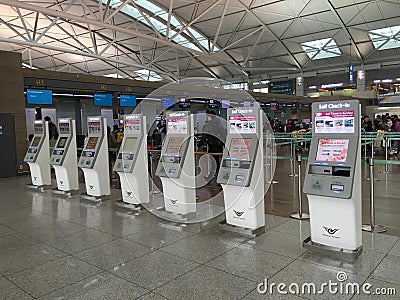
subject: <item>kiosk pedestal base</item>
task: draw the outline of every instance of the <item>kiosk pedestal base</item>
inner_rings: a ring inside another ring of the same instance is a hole
[[[53,188],[52,191],[52,193],[60,195],[62,195],[70,197],[73,195],[79,194],[79,190],[71,190],[63,191],[65,190],[60,190],[57,188]]]
[[[99,196],[89,195],[86,193],[80,195],[81,199],[96,202],[101,202],[105,200],[110,200],[111,196],[109,195],[105,195]]]
[[[355,250],[349,250],[341,248],[334,247],[323,245],[318,243],[312,242],[311,237],[307,237],[303,242],[303,247],[312,251],[321,253],[335,258],[340,259],[350,260],[352,261],[357,259],[358,257],[362,252],[362,246],[361,246]]]
[[[39,191],[44,192],[44,190],[51,189],[52,186],[50,185],[42,185],[38,186],[40,185],[26,184],[27,188]]]
[[[383,233],[387,231],[387,230],[386,226],[380,225],[363,224],[362,226],[362,230],[368,232]]]
[[[179,222],[183,222],[191,220],[196,218],[197,214],[196,212],[192,212],[184,214],[173,212],[166,210],[165,207],[161,207],[163,208],[157,209],[158,210],[168,214],[173,215],[174,220],[176,220]]]
[[[128,209],[133,210],[139,211],[143,209],[143,205],[141,204],[137,204],[127,203],[121,199],[117,201],[116,200],[115,204],[120,207]]]
[[[302,213],[300,214],[299,212],[295,212],[295,213],[290,214],[290,217],[294,219],[301,220],[305,220],[310,219],[310,215],[307,213]]]
[[[226,220],[224,220],[219,222],[219,227],[224,230],[227,231],[233,232],[252,237],[256,237],[264,233],[265,233],[265,225],[256,229],[253,229],[241,227],[233,225],[227,223]]]

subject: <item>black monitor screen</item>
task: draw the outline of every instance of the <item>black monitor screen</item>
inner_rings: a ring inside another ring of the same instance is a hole
[[[66,137],[60,137],[57,144],[55,148],[64,148],[66,144],[68,138]]]

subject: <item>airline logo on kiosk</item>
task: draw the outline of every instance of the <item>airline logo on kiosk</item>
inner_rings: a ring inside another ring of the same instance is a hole
[[[244,213],[244,211],[240,211],[234,210],[233,211],[235,215],[234,218],[238,218],[244,220],[244,218],[242,218],[242,216]]]
[[[177,201],[177,200],[170,199],[170,201],[172,205],[176,205]]]
[[[338,233],[339,229],[337,228],[333,228],[325,226],[322,226],[323,228],[327,233],[328,234],[323,233],[322,235],[326,237],[337,238],[335,239],[340,239],[340,237],[334,236],[337,231]]]
[[[319,104],[319,107],[318,107],[320,110],[325,109],[337,109],[346,108],[350,108],[351,105],[348,103],[328,103],[326,104]]]

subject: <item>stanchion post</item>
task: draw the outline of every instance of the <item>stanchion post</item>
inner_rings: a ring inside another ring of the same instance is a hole
[[[291,138],[291,143],[290,141],[291,149],[291,154],[290,152],[291,160],[291,173],[287,176],[291,177],[295,177],[299,176],[297,175],[295,170],[296,158],[294,143],[293,138]]]
[[[373,158],[369,158],[368,161],[370,176],[370,224],[366,224],[362,226],[362,231],[373,232],[382,233],[387,231],[386,227],[382,225],[379,225],[375,224],[375,208],[374,187],[374,162]]]
[[[302,186],[301,167],[302,159],[301,148],[299,148],[297,152],[297,156],[298,176],[298,199],[299,211],[294,213],[290,214],[290,217],[295,219],[302,220],[309,219],[310,217],[308,213],[302,211]]]

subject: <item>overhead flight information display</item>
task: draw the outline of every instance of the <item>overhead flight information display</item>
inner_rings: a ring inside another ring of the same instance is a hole
[[[229,149],[229,153],[228,154],[227,159],[238,160],[242,160],[249,161],[249,156],[252,139],[248,138],[243,139],[241,138],[232,138]]]
[[[348,152],[349,140],[347,139],[319,139],[318,142],[316,161],[333,162],[346,162]]]
[[[256,131],[256,116],[254,115],[247,115],[243,116],[229,116],[229,124],[230,132],[231,134],[238,133],[255,133]]]
[[[342,111],[330,111],[316,112],[314,113],[315,119],[315,133],[354,133],[354,128],[355,116],[353,110],[346,110]]]
[[[181,117],[183,118],[175,117],[171,117],[173,118],[169,118],[167,123],[168,125],[168,129],[167,129],[169,134],[177,133],[178,134],[187,134],[188,130],[187,125],[187,117]]]

